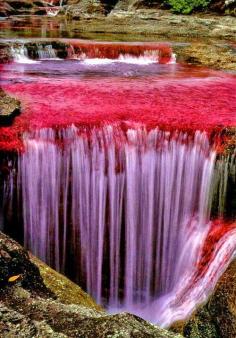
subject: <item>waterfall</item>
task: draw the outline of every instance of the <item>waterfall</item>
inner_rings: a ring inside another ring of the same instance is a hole
[[[38,45],[37,52],[39,59],[56,59],[57,57],[55,49],[49,44],[50,45],[41,46],[43,45]]]
[[[40,44],[36,44],[36,51],[34,57],[35,59],[35,56],[37,60],[32,60],[29,56],[29,53],[26,45],[23,43],[22,45],[14,46],[14,45],[10,47],[10,52],[13,58],[14,62],[19,63],[27,64],[34,63],[38,63],[41,61],[36,61],[38,60],[57,59],[57,51],[53,48],[51,44],[44,45]]]
[[[14,60],[14,62],[19,63],[34,63],[38,61],[31,60],[28,56],[28,52],[26,47],[25,47],[23,43],[22,45],[15,46],[11,46],[10,48],[10,52]]]
[[[206,239],[214,224],[210,220],[210,212],[213,196],[212,184],[215,167],[216,155],[209,143],[206,133],[197,131],[193,137],[182,132],[169,133],[155,129],[147,131],[144,127],[122,128],[117,126],[89,129],[72,126],[61,130],[43,129],[24,134],[25,151],[19,157],[19,179],[22,191],[25,245],[31,252],[61,272],[68,272],[92,294],[96,301],[109,307],[111,311],[128,310],[167,327],[175,319],[182,319],[192,312],[196,304],[203,302],[214,286],[227,261],[224,254],[230,259],[233,254],[236,242],[236,230],[230,230],[214,248],[213,258],[205,272],[199,275],[198,266]],[[216,266],[214,259],[218,261]]]

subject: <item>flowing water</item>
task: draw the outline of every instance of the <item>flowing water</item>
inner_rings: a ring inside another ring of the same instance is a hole
[[[100,303],[106,306],[111,312],[130,311],[163,326],[168,326],[175,321],[189,316],[196,306],[206,300],[218,279],[232,258],[236,247],[236,229],[233,222],[224,220],[230,178],[235,183],[235,154],[222,155],[224,127],[235,126],[236,92],[235,76],[177,63],[170,44],[112,43],[62,39],[58,42],[42,39],[32,41],[20,39],[6,42],[12,58],[12,63],[2,65],[1,80],[3,89],[21,100],[23,111],[11,127],[1,127],[0,148],[5,151],[18,151],[18,160],[10,163],[11,168],[5,179],[4,188],[5,213],[13,208],[13,201],[18,198],[18,213],[22,212],[24,244],[32,252],[46,262],[79,283]]]

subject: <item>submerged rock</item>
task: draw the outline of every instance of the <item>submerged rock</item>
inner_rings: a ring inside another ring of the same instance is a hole
[[[149,323],[138,317],[127,313],[123,313],[115,315],[109,315],[100,307],[85,293],[76,285],[65,278],[34,257],[30,256],[21,246],[0,232],[0,336],[6,338],[16,337],[29,338],[55,337],[60,338],[68,337],[89,338],[109,337],[110,338],[127,338],[131,337],[144,338],[181,338],[182,336],[159,328]]]
[[[20,113],[20,102],[14,98],[13,98],[9,96],[0,88],[0,126],[2,125],[11,124],[13,120],[14,117]]]

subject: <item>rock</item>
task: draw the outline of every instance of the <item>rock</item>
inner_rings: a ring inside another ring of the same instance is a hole
[[[109,315],[76,285],[63,276],[62,276],[34,257],[30,255],[17,243],[4,234],[0,233],[0,337],[9,338],[17,337],[28,338],[49,338],[47,337],[58,338],[74,337],[83,338],[153,338],[181,338],[182,336],[159,328],[149,323],[138,317],[127,313],[123,313],[115,315]]]
[[[1,291],[9,285],[9,278],[13,276],[19,276],[19,280],[23,289],[32,290],[32,288],[40,294],[42,293],[51,296],[53,295],[46,287],[43,282],[43,280],[40,275],[39,270],[29,259],[28,253],[18,244],[7,236],[1,233],[0,234],[0,285]]]
[[[226,12],[226,14],[236,14],[236,0],[212,0],[210,4],[210,9],[220,12]]]
[[[116,4],[114,9],[118,11],[122,10],[123,11],[127,11],[144,8],[154,8],[156,9],[162,7],[164,1],[159,0],[159,1],[138,0],[137,0],[118,0]]]
[[[12,56],[10,52],[10,50],[6,44],[2,43],[0,43],[0,64],[9,63],[11,60],[12,62]]]
[[[13,9],[7,2],[3,1],[0,5],[0,17],[5,17],[10,16],[13,11],[14,11]]]
[[[174,46],[174,52],[177,54],[179,62],[186,62],[190,64],[205,66],[213,69],[221,69],[233,71],[236,71],[236,54],[234,51],[234,47],[226,44],[208,44],[200,42],[196,42],[185,46],[178,45]]]
[[[180,332],[187,338],[236,338],[236,260],[234,260],[222,276],[217,284],[217,285],[213,294],[205,305],[198,309],[188,321],[184,323],[176,323],[173,327],[174,332]]]
[[[57,297],[62,303],[67,304],[71,304],[71,303],[79,305],[83,305],[92,308],[96,310],[103,311],[102,307],[95,303],[93,299],[76,284],[63,275],[62,275],[54,270],[34,256],[30,254],[30,260],[38,267],[44,283]]]
[[[80,18],[87,19],[98,18],[104,16],[105,14],[105,8],[103,4],[98,0],[85,0],[77,1],[69,0],[67,4],[66,13],[67,16],[72,19],[77,20],[82,19]]]
[[[0,126],[2,125],[11,124],[15,116],[19,114],[20,112],[20,102],[14,98],[13,98],[9,96],[0,88]]]

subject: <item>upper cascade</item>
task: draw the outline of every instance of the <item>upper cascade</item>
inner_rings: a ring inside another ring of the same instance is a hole
[[[72,59],[81,61],[88,60],[111,60],[114,62],[119,62],[143,64],[153,63],[166,64],[171,64],[176,62],[176,58],[170,45],[166,43],[129,43],[131,44],[126,43],[92,42],[88,42],[81,40],[76,40],[72,41],[63,39],[58,42],[53,42],[53,40],[44,41],[44,40],[32,42],[12,43],[10,52],[15,62],[27,63],[25,61],[31,62],[31,60],[54,59],[58,58],[65,59]]]
[[[102,59],[121,60],[129,62],[131,58],[138,60],[142,59],[147,60],[158,63],[163,64],[169,63],[174,61],[172,49],[170,45],[162,43],[150,44],[144,43],[140,44],[136,43],[116,43],[102,42],[104,43],[96,42],[91,43],[78,42],[74,42],[69,44],[68,51],[68,57],[72,58],[85,59]]]

